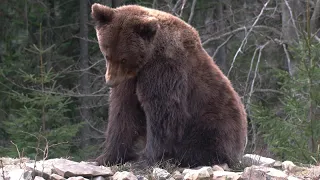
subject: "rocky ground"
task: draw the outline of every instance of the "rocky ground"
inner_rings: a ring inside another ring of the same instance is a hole
[[[129,164],[118,166],[109,167],[97,166],[93,163],[87,162],[77,162],[65,159],[52,159],[40,161],[36,161],[25,158],[18,159],[6,158],[7,157],[0,158],[0,180],[40,180],[44,179],[59,180],[85,180],[89,179],[96,180],[105,180],[109,179],[118,180],[146,180],[150,179],[155,180],[174,180],[178,179],[195,180],[205,180],[209,179],[216,180],[298,180],[302,179],[311,180],[320,180],[320,166],[298,166],[290,161],[286,161],[282,162],[252,154],[246,154],[242,159],[243,172],[229,169],[226,165],[220,165],[200,167],[193,169],[170,167],[162,169],[157,167],[143,170],[136,170]]]

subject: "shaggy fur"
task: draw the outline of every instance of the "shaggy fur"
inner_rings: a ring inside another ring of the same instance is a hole
[[[92,7],[92,17],[97,22],[96,29],[99,44],[101,51],[106,58],[107,66],[106,81],[112,87],[110,97],[109,117],[104,152],[97,160],[99,164],[112,164],[123,163],[130,160],[139,159],[146,165],[152,165],[162,159],[173,159],[183,166],[195,166],[227,163],[231,165],[237,162],[244,150],[247,131],[246,113],[238,95],[234,90],[230,82],[202,47],[199,36],[196,30],[181,20],[167,13],[134,5],[123,6],[115,9],[95,3]],[[139,153],[134,147],[138,140],[142,140],[143,151]]]

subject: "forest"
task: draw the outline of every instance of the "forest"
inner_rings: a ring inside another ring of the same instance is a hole
[[[99,49],[93,23],[90,14],[92,4],[97,2],[112,7],[116,7],[126,4],[136,4],[168,12],[180,18],[197,29],[201,37],[203,47],[230,80],[244,103],[248,116],[248,142],[245,153],[253,153],[282,160],[290,160],[295,162],[320,164],[320,0],[169,0],[5,0],[1,0],[0,11],[1,24],[0,29],[0,156],[20,157],[25,156],[34,159],[44,159],[56,157],[66,157],[76,160],[90,159],[98,155],[104,139],[104,132],[108,118],[108,94],[109,88],[105,83],[105,61]]]

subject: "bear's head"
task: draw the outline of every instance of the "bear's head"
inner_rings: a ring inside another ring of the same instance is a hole
[[[128,9],[119,8],[115,9],[99,4],[94,4],[92,7],[92,17],[96,24],[95,28],[100,49],[106,60],[107,71],[105,76],[107,84],[111,86],[115,86],[128,79],[136,76],[139,71],[147,62],[147,60],[151,58],[153,51],[153,44],[154,39],[160,26],[156,18],[148,15],[148,11],[142,7],[138,6],[132,6]]]

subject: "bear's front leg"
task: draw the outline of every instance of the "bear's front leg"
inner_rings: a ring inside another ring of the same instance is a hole
[[[145,117],[138,100],[135,92],[136,88],[136,79],[130,79],[111,89],[109,101],[109,113],[108,124],[105,136],[106,138],[104,145],[104,149],[102,155],[96,159],[99,165],[113,165],[123,163],[132,159],[136,158],[136,153],[134,150],[135,142],[138,141],[138,137],[145,136]]]
[[[175,153],[175,147],[184,134],[185,129],[189,116],[187,109],[187,76],[184,71],[168,64],[158,64],[156,65],[151,65],[139,74],[137,84],[137,92],[138,98],[146,115],[147,127],[147,139],[146,146],[140,158],[143,164],[148,166],[153,165],[164,157],[168,158]]]

